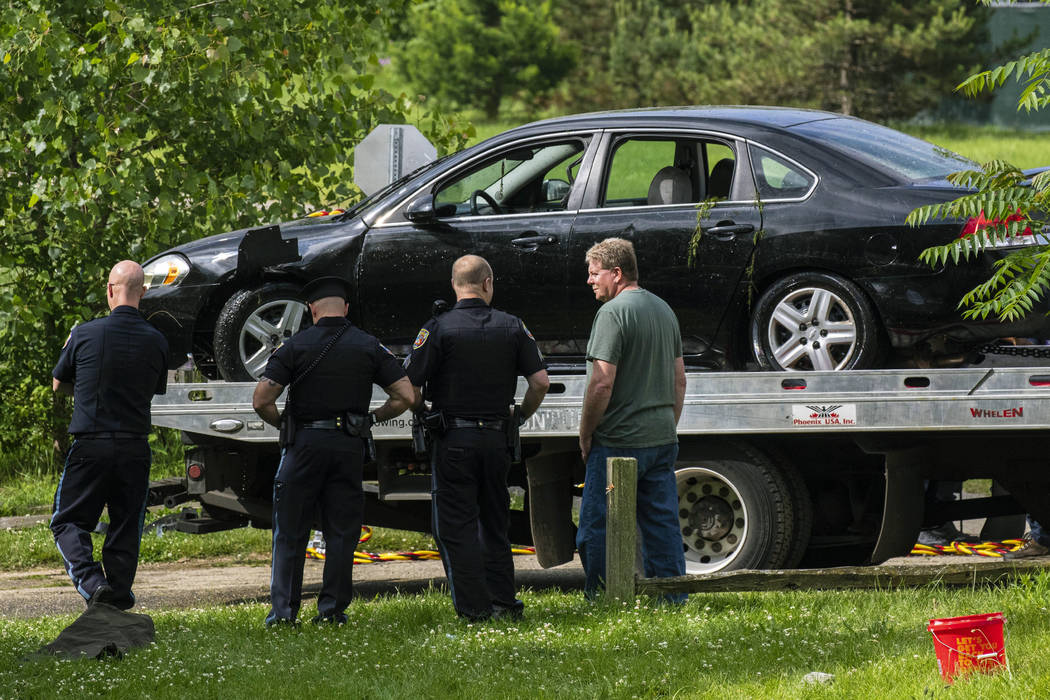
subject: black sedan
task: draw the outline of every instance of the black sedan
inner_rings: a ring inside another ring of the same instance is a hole
[[[337,274],[354,282],[351,319],[398,351],[406,351],[436,299],[449,299],[451,261],[468,252],[487,257],[496,272],[495,305],[523,317],[552,364],[578,368],[597,304],[586,282],[585,250],[603,238],[620,235],[635,242],[642,285],[667,300],[678,314],[688,364],[706,367],[817,370],[960,362],[981,344],[1006,336],[1047,336],[1044,316],[1036,310],[1024,322],[963,321],[957,304],[963,293],[988,277],[994,253],[969,264],[934,270],[917,260],[922,249],[957,238],[966,222],[936,222],[920,228],[907,228],[904,217],[917,206],[949,200],[961,194],[944,176],[974,165],[960,156],[897,131],[862,120],[819,111],[754,107],[694,107],[610,112],[551,119],[512,129],[473,147],[434,162],[379,191],[345,213],[210,237],[172,249],[148,262],[143,313],[169,337],[174,367],[191,355],[205,375],[238,381],[258,377],[272,348],[310,321],[299,295],[307,280]],[[1010,242],[1021,246],[1035,241],[1030,235]]]

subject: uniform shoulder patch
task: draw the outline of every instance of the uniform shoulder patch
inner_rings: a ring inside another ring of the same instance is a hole
[[[522,320],[521,325],[523,330],[527,336],[531,339],[535,341],[535,339],[533,335],[529,330],[523,321]]]
[[[423,346],[427,340],[430,334],[429,330],[423,327],[420,331],[415,340],[413,344],[413,349],[417,349]]]

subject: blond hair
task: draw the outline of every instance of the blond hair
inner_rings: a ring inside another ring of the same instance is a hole
[[[629,282],[638,282],[638,266],[633,244],[631,241],[621,238],[608,238],[594,245],[586,252],[585,259],[586,263],[596,262],[604,269],[611,270],[617,267],[621,269],[624,279]]]

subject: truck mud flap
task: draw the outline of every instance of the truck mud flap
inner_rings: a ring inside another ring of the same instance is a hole
[[[920,466],[929,459],[924,449],[890,451],[885,454],[885,494],[881,527],[877,543],[871,557],[871,562],[877,564],[893,557],[905,555],[911,551],[921,528],[924,514],[925,492]]]
[[[538,563],[544,568],[549,568],[572,561],[575,550],[575,527],[572,521],[572,464],[576,454],[557,454],[528,459],[526,464],[528,483],[528,499],[532,536]]]

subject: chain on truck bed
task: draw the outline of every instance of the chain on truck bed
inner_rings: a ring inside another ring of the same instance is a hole
[[[996,345],[988,344],[979,349],[978,353],[1020,357],[1043,358],[1050,358],[1050,346],[1042,345]]]

